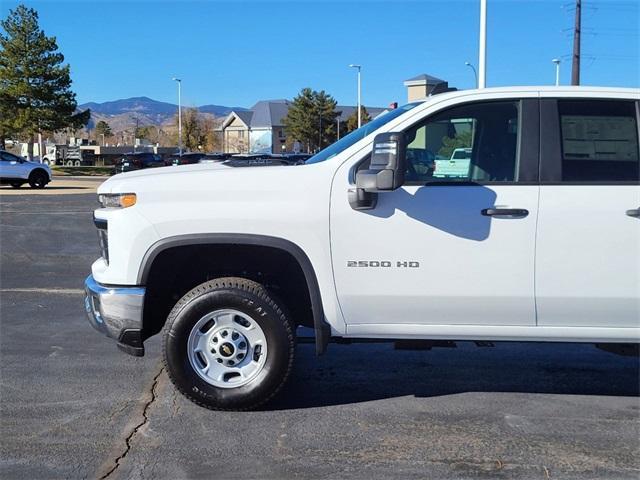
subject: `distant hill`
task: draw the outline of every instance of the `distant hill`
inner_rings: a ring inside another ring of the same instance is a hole
[[[79,105],[77,109],[84,110],[88,108],[92,111],[92,118],[90,122],[90,128],[100,120],[106,120],[115,131],[128,127],[137,121],[141,125],[153,125],[160,126],[168,123],[172,123],[178,108],[176,104],[157,101],[147,97],[133,97],[126,99],[122,99],[100,103],[90,102]],[[242,107],[232,107],[217,105],[205,105],[197,108],[201,113],[221,117],[228,115],[233,110],[247,110]],[[183,105],[183,109],[189,107]]]

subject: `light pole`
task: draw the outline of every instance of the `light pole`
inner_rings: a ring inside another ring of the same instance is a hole
[[[474,65],[467,61],[466,63],[465,61],[465,65],[469,67],[473,70],[475,81],[475,87],[478,88],[478,77],[477,72],[474,66]]]
[[[486,84],[486,27],[487,5],[487,0],[480,0],[480,17],[479,40],[479,55],[478,78],[478,88],[485,88]]]
[[[358,128],[362,127],[361,126],[361,65],[354,64],[350,64],[349,67],[357,69],[357,101],[358,121]]]
[[[181,108],[181,79],[174,77],[173,80],[177,82],[178,88],[178,133],[179,141],[178,139],[179,147],[179,155],[182,156],[182,131]]]
[[[560,85],[560,66],[561,60],[557,58],[556,58],[552,60],[552,63],[554,63],[556,67],[555,69],[556,71],[555,85],[558,86]]]

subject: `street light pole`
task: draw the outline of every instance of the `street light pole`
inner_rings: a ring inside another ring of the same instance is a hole
[[[179,155],[182,156],[182,145],[183,147],[182,138],[182,131],[181,108],[181,79],[173,77],[173,80],[177,82],[178,88],[178,132],[179,142],[178,140],[179,146]]]
[[[473,70],[475,81],[475,87],[478,88],[478,77],[477,72],[474,66],[474,65],[467,61],[466,63],[465,61],[465,65],[469,67]]]
[[[361,122],[361,65],[354,64],[350,64],[349,67],[353,68],[357,68],[357,101],[358,123],[358,128],[360,128],[362,123]]]
[[[561,60],[556,58],[552,60],[552,63],[554,63],[556,67],[555,72],[556,73],[555,80],[555,85],[558,86],[560,85],[560,66]]]
[[[486,26],[487,4],[487,0],[480,0],[480,24],[479,45],[478,88],[485,88],[486,84]]]

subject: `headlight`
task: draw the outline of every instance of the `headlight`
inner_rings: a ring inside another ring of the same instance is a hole
[[[136,204],[136,193],[121,193],[119,194],[102,194],[98,195],[98,200],[103,208],[125,208],[130,207]]]

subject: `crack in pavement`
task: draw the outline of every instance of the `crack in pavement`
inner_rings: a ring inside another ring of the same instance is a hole
[[[158,373],[154,377],[152,383],[150,394],[151,398],[145,403],[142,412],[142,419],[130,432],[125,438],[125,447],[122,453],[115,459],[112,467],[103,475],[99,477],[99,480],[104,480],[108,478],[120,467],[121,463],[131,450],[131,444],[134,437],[142,427],[146,425],[149,420],[148,413],[151,406],[157,398],[157,392],[156,392],[159,382],[160,377],[164,371],[164,367],[161,367]]]

